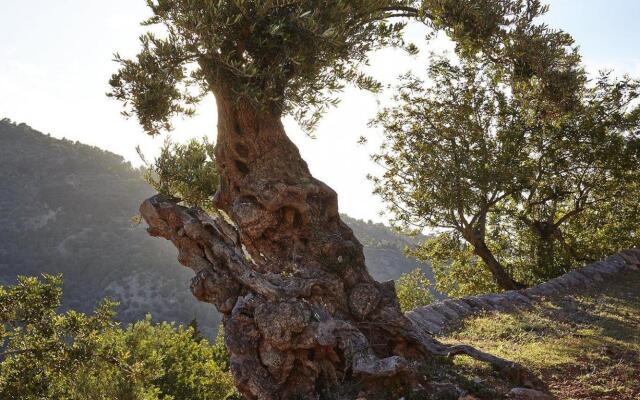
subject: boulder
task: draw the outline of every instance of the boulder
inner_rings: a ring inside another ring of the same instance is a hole
[[[405,316],[411,320],[413,324],[429,333],[436,334],[442,332],[443,328],[443,325],[440,325],[426,319],[414,311],[412,311],[405,314]]]
[[[447,318],[451,321],[458,321],[461,317],[460,313],[456,310],[442,303],[438,303],[431,306],[432,309],[440,314],[441,314]]]
[[[421,316],[422,318],[430,321],[436,324],[443,326],[448,322],[446,317],[434,309],[430,307],[426,307],[424,308],[415,310],[415,312]]]
[[[448,299],[443,301],[443,305],[444,304],[450,308],[456,310],[460,316],[465,316],[469,315],[473,313],[473,311],[469,305],[463,301],[459,300],[456,300]]]

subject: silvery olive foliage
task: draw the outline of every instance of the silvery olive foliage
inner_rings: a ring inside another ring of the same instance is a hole
[[[410,1],[386,0],[283,1],[265,0],[238,0],[230,1],[208,0],[149,0],[148,4],[154,15],[144,24],[163,26],[164,35],[149,33],[141,37],[142,52],[134,59],[128,60],[115,55],[122,68],[111,78],[112,96],[124,102],[129,112],[135,114],[146,131],[153,134],[170,127],[170,116],[193,113],[195,105],[203,93],[224,91],[252,100],[256,106],[273,113],[294,115],[307,126],[313,125],[321,111],[337,100],[331,95],[350,82],[375,91],[380,85],[373,79],[359,71],[359,67],[367,62],[367,56],[371,51],[386,45],[403,45],[400,32],[405,24],[394,18],[419,12],[409,6]]]
[[[153,28],[140,38],[141,52],[133,59],[114,56],[121,69],[111,77],[111,96],[125,104],[124,115],[136,117],[149,135],[172,129],[171,118],[177,115],[193,115],[200,100],[206,92],[251,100],[256,108],[278,115],[292,115],[310,132],[326,109],[338,102],[337,94],[349,83],[374,92],[381,88],[380,82],[362,71],[371,52],[384,46],[400,46],[413,53],[419,47],[403,40],[402,29],[410,21],[427,24],[433,32],[442,31],[457,43],[457,52],[466,57],[479,58],[493,64],[521,85],[539,84],[554,104],[567,108],[571,103],[566,96],[575,82],[574,60],[577,56],[570,36],[535,22],[547,9],[537,0],[271,0],[147,0],[153,16],[143,23]]]
[[[213,209],[212,199],[218,187],[219,178],[215,163],[214,144],[206,138],[199,140],[193,139],[184,144],[171,142],[168,138],[161,149],[159,156],[151,163],[147,162],[142,153],[138,151],[146,166],[144,178],[159,193],[181,199],[186,204],[200,207],[206,210]]]

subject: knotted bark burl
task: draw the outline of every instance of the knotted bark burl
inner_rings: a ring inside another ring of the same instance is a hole
[[[199,209],[180,206],[179,200],[158,195],[145,201],[139,210],[149,226],[149,234],[169,239],[178,249],[178,261],[196,272],[190,287],[194,296],[201,301],[213,304],[223,315],[225,340],[230,356],[230,365],[238,388],[247,399],[289,399],[298,396],[307,399],[319,398],[348,382],[371,396],[382,395],[387,387],[408,388],[417,383],[416,363],[429,357],[467,354],[522,376],[523,370],[514,364],[465,346],[452,347],[441,344],[406,318],[400,310],[393,282],[378,283],[367,272],[362,246],[339,216],[336,192],[313,177],[294,144],[289,140],[277,113],[258,111],[249,103],[234,99],[220,89],[216,93],[219,122],[215,156],[221,183],[215,197],[216,212],[210,215]]]

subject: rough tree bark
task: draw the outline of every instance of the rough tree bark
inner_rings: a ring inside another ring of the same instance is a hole
[[[381,393],[384,386],[393,383],[403,386],[415,384],[414,361],[436,356],[448,356],[465,353],[517,374],[523,372],[517,365],[465,346],[447,347],[419,329],[401,313],[392,282],[378,283],[367,272],[362,246],[339,217],[336,192],[313,177],[295,146],[288,138],[279,117],[268,112],[259,112],[247,102],[237,101],[224,91],[216,90],[219,119],[216,158],[221,183],[214,204],[225,213],[209,215],[199,209],[180,206],[175,199],[156,196],[144,202],[140,211],[149,226],[150,234],[171,240],[179,251],[178,261],[196,271],[191,286],[194,297],[214,305],[223,315],[225,339],[230,355],[230,364],[238,389],[249,399],[287,399],[296,396],[313,399],[345,382],[358,382],[364,393]]]

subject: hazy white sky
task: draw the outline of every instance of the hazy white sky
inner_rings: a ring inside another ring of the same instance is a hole
[[[140,164],[134,146],[139,145],[151,160],[156,153],[164,138],[148,138],[134,120],[124,120],[120,114],[120,105],[106,97],[107,80],[117,67],[111,60],[115,50],[126,56],[133,56],[137,49],[137,38],[143,31],[139,24],[148,14],[144,0],[0,0],[0,117],[26,123],[43,132],[96,146],[120,154],[135,164]],[[372,194],[366,175],[377,170],[368,157],[381,141],[382,133],[367,127],[367,122],[375,113],[384,97],[377,98],[354,90],[347,90],[338,108],[328,112],[317,131],[316,139],[307,138],[292,121],[285,121],[289,132],[315,175],[338,191],[341,211],[358,218],[385,220],[377,214],[385,208]],[[584,61],[591,70],[611,68],[640,77],[640,0],[549,0],[552,10],[546,18],[549,25],[570,32],[581,47]],[[372,72],[385,82],[392,82],[396,76],[409,70],[424,71],[426,51],[416,59],[396,51],[386,50],[373,56]],[[177,121],[173,139],[181,141],[192,137],[215,136],[216,115],[213,98],[207,98],[200,106],[198,115],[194,119]],[[412,27],[408,33],[415,42],[422,43],[422,28]],[[429,45],[430,51],[451,48],[444,39]],[[369,144],[363,147],[355,142],[361,136],[369,137]]]

